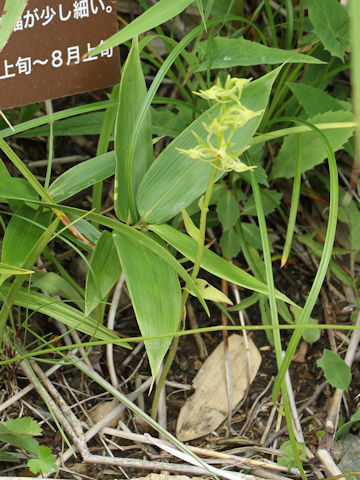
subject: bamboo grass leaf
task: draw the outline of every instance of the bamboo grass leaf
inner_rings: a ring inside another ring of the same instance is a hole
[[[99,239],[96,244],[91,260],[86,282],[85,297],[85,315],[89,315],[107,296],[117,280],[120,276],[121,272],[121,266],[118,257],[117,251],[111,234],[107,231],[103,231]]]
[[[151,340],[145,340],[145,345],[150,364],[153,377],[155,378],[159,370],[161,362],[172,340],[172,335],[177,329],[180,321],[181,309],[181,290],[177,275],[173,269],[159,257],[149,250],[144,248],[135,242],[131,242],[127,237],[115,232],[114,240],[122,266],[140,330],[143,336],[147,336],[168,333],[170,337]]]
[[[115,178],[114,205],[117,217],[124,222],[131,218],[134,222],[137,216],[135,206],[135,195],[140,182],[151,163],[153,158],[151,124],[151,115],[148,109],[139,131],[133,155],[129,155],[129,147],[139,110],[146,96],[147,91],[140,60],[138,41],[134,38],[131,49],[123,69],[119,93],[119,102],[116,121],[115,134],[116,167]]]
[[[61,202],[95,184],[111,176],[115,173],[115,152],[109,152],[78,164],[71,168],[55,179],[53,183],[50,185],[48,193],[56,203]]]

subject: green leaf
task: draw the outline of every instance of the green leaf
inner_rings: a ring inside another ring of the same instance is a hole
[[[344,110],[343,105],[333,97],[325,92],[321,89],[302,83],[292,83],[288,82],[287,85],[290,89],[307,115],[311,117],[320,113],[324,113],[332,111]]]
[[[164,136],[168,136],[173,138],[180,134],[193,120],[193,111],[187,104],[183,105],[176,104],[177,114],[167,108],[166,110],[161,108],[151,108],[152,128],[153,135]]]
[[[346,364],[344,360],[335,353],[329,350],[324,349],[322,357],[316,361],[318,366],[323,369],[324,375],[329,384],[334,387],[347,391],[351,381],[351,371],[350,367]]]
[[[76,329],[96,339],[112,342],[119,342],[119,338],[115,333],[104,326],[99,324],[90,317],[84,317],[84,313],[62,301],[52,298],[47,295],[32,291],[27,288],[20,288],[16,293],[14,304],[42,314],[58,320],[73,329]],[[0,288],[0,297],[6,297],[11,287],[10,283],[4,283]],[[121,346],[128,347],[126,343]]]
[[[24,433],[19,432],[8,427],[8,421],[0,423],[0,441],[7,443],[9,443],[14,446],[23,449],[32,454],[37,454],[39,447],[37,440],[32,437],[32,434]],[[13,420],[23,420],[23,418],[18,419]],[[24,421],[25,427],[27,422]],[[29,417],[24,417],[25,420]]]
[[[348,10],[336,0],[308,0],[308,11],[310,20],[314,27],[314,32],[322,43],[325,49],[329,51],[332,55],[344,60],[345,50],[350,49],[350,31]]]
[[[303,335],[302,335],[304,340],[310,344],[314,343],[320,339],[321,334],[321,330],[319,328],[315,328],[313,329],[305,329]],[[298,319],[299,319],[302,311],[300,307],[294,306],[290,307],[295,319],[295,323],[298,323]],[[313,318],[309,317],[308,322],[308,324],[314,324],[314,326],[316,326],[316,322]]]
[[[6,431],[10,433],[32,436],[42,435],[42,428],[33,418],[29,417],[23,417],[21,418],[11,419],[4,422],[0,424],[0,431]]]
[[[161,362],[172,340],[172,334],[176,332],[180,323],[181,309],[181,290],[178,278],[174,270],[158,256],[151,251],[117,232],[113,233],[114,240],[125,275],[127,284],[141,334],[145,337],[169,333],[169,337],[150,340],[145,340],[146,349],[153,377],[155,378],[159,370]]]
[[[216,209],[219,220],[221,222],[222,226],[225,231],[231,227],[235,225],[240,216],[239,204],[234,197],[233,193],[228,189],[224,192],[217,204],[217,208]]]
[[[14,275],[25,275],[33,273],[35,273],[31,270],[29,270],[21,268],[2,263],[0,263],[0,274],[3,275],[9,276]]]
[[[187,212],[183,207],[181,211],[185,227],[186,230],[190,237],[197,241],[198,243],[200,236],[200,231],[198,227],[196,227],[191,218]]]
[[[6,0],[5,4],[3,8],[2,16],[0,22],[0,50],[1,52],[13,31],[14,28],[18,20],[22,14],[27,4],[27,0],[16,0],[18,1],[10,0]]]
[[[279,205],[282,197],[281,193],[274,190],[269,190],[261,189],[261,193],[262,203],[264,211],[264,215],[268,215],[268,214],[273,212]],[[256,203],[255,205],[254,195],[250,195],[246,203],[242,209],[241,212],[242,215],[257,216]]]
[[[114,285],[119,278],[121,273],[121,266],[119,261],[116,247],[115,247],[112,235],[107,231],[103,231],[99,239],[96,244],[92,257],[86,281],[85,298],[85,315],[89,315],[107,296]]]
[[[286,456],[278,456],[277,459],[277,463],[280,465],[286,466],[289,470],[296,467],[297,465],[296,459],[293,452],[292,446],[290,441],[285,441],[287,442],[282,443],[280,447],[280,450],[282,450],[286,452]],[[297,448],[300,456],[304,458],[306,458],[306,452],[305,445],[304,443],[296,442]]]
[[[224,256],[229,260],[230,260],[237,256],[241,249],[240,242],[238,236],[233,227],[230,228],[230,229],[224,232],[221,236],[220,241],[220,245]]]
[[[227,261],[217,255],[208,249],[204,249],[203,256],[201,263],[202,268],[215,275],[245,288],[259,292],[267,295],[268,291],[267,287],[264,283]],[[187,258],[194,262],[197,254],[197,243],[191,238],[168,225],[164,224],[162,225],[149,225],[148,228],[156,233],[175,248]],[[276,298],[280,299],[288,303],[292,304],[293,302],[280,292],[276,291]]]
[[[198,144],[193,132],[206,139],[207,133],[203,126],[203,122],[207,122],[218,115],[220,107],[217,103],[196,120],[186,129],[160,154],[147,172],[139,187],[137,199],[137,205],[143,222],[154,223],[161,223],[170,219],[197,199],[205,192],[210,174],[211,165],[188,157],[176,150],[178,148],[189,149],[194,147]],[[246,86],[241,97],[242,103],[251,110],[257,111],[265,109],[268,101],[272,86],[280,70],[280,67]],[[232,139],[234,148],[238,149],[247,145],[254,134],[263,116],[259,114],[239,129]],[[217,179],[221,177],[223,172],[219,172]]]
[[[199,72],[217,68],[221,69],[225,69],[236,66],[244,66],[270,64],[295,63],[307,63],[314,64],[325,63],[320,60],[311,56],[297,53],[281,49],[268,47],[256,42],[251,41],[243,38],[233,39],[222,37],[212,39],[209,46],[209,40],[202,42],[198,45],[198,55],[201,60],[201,64],[194,69],[195,72]]]
[[[46,474],[54,473],[58,471],[55,460],[51,455],[52,453],[51,449],[45,446],[40,446],[38,452],[38,459],[32,459],[28,460],[27,464],[31,472],[34,474],[41,472]]]
[[[84,300],[78,292],[63,278],[59,275],[53,272],[49,272],[39,278],[32,283],[32,287],[39,289],[43,289],[47,293],[51,295],[60,296],[75,303],[79,308],[83,310],[84,304]]]
[[[261,250],[262,246],[260,230],[258,226],[250,223],[245,222],[241,222],[241,225],[244,238],[247,244],[252,246],[253,248]]]
[[[2,249],[1,262],[19,267],[23,267],[26,259],[34,246],[49,225],[52,215],[50,212],[44,212],[36,211],[25,205],[18,209],[9,222],[4,236]]]
[[[233,302],[221,291],[209,284],[206,280],[198,278],[196,281],[196,285],[197,285],[204,299],[207,299],[216,302],[222,302],[233,306]],[[193,295],[195,294],[194,293],[190,291],[189,292]]]
[[[89,113],[68,118],[53,123],[53,135],[56,136],[89,135],[95,135],[100,134],[105,115],[105,112],[97,112],[93,113]],[[49,136],[50,132],[50,125],[45,125],[40,127],[25,131],[15,135],[15,137],[22,138],[29,138],[43,136]]]
[[[138,41],[134,39],[131,49],[122,72],[122,76],[119,94],[119,101],[115,131],[116,170],[115,175],[114,206],[117,217],[122,221],[126,221],[132,217],[134,221],[136,216],[135,207],[135,197],[138,186],[153,159],[151,121],[151,115],[149,110],[142,124],[138,135],[133,158],[135,159],[131,165],[128,155],[128,151],[140,107],[141,107],[147,92],[145,81],[142,70],[139,54]]]
[[[115,173],[115,152],[109,152],[104,154],[80,163],[77,165],[69,169],[57,178],[54,181],[49,188],[48,192],[54,201],[58,203],[82,191],[98,182],[102,181],[111,176]]]
[[[14,178],[9,176],[1,175],[0,178],[0,195],[2,199],[16,199],[26,201],[38,200],[38,195],[28,182],[24,179],[20,178]]]
[[[335,440],[337,441],[344,435],[350,433],[351,430],[353,426],[354,426],[360,422],[360,409],[358,409],[351,417],[349,421],[343,424],[338,430],[336,434]]]
[[[295,176],[296,154],[296,135],[291,135],[286,137],[278,154],[274,162],[270,178],[274,179],[283,177],[287,178],[291,178]],[[312,130],[308,132],[302,133],[303,145],[302,172],[306,171],[321,163],[327,156],[327,151],[323,142],[318,134]],[[352,122],[353,118],[352,113],[347,111],[338,111],[319,114],[307,120],[311,124]],[[330,144],[334,152],[340,149],[352,135],[353,128],[337,128],[339,129],[322,130]]]
[[[115,47],[128,41],[156,27],[173,18],[183,11],[187,7],[195,0],[161,0],[147,10],[140,16],[136,18],[118,32],[91,51],[91,55],[97,55],[103,50]]]

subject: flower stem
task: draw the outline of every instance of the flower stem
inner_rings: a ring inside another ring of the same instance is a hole
[[[206,230],[206,224],[208,209],[216,177],[217,170],[216,166],[213,166],[211,171],[205,196],[200,207],[201,212],[200,216],[199,237],[197,254],[191,276],[191,279],[195,281],[199,272],[204,249],[205,236]],[[152,405],[151,414],[152,418],[156,419],[160,394],[173,361],[176,353],[180,337],[181,336],[176,336],[173,340],[162,372],[158,383],[156,387]],[[185,327],[186,309],[186,304],[189,294],[189,285],[186,284],[182,294],[182,313],[177,330],[184,329]]]

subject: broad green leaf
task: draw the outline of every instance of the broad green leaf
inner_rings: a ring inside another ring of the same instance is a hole
[[[226,190],[218,202],[216,209],[219,220],[222,224],[223,230],[227,230],[234,225],[235,225],[240,216],[239,205],[232,192],[228,188]]]
[[[316,361],[317,365],[323,370],[325,378],[331,386],[347,391],[349,387],[351,380],[351,371],[350,367],[346,364],[344,360],[331,350],[324,349],[322,357]]]
[[[240,251],[241,247],[240,242],[238,236],[233,227],[226,231],[221,235],[220,242],[221,249],[223,254],[226,259],[230,260],[237,256]]]
[[[50,295],[59,296],[66,300],[70,300],[76,304],[82,311],[84,307],[84,300],[78,292],[63,278],[59,275],[53,272],[49,272],[39,278],[32,283],[32,287],[43,290]]]
[[[116,231],[113,235],[115,243],[124,272],[136,317],[142,336],[150,336],[169,333],[169,337],[150,340],[145,340],[146,349],[153,377],[155,378],[159,370],[161,362],[172,340],[172,334],[176,332],[180,323],[181,309],[181,290],[178,278],[174,270],[158,256],[151,251],[130,240]]]
[[[33,435],[39,435],[43,429],[32,419],[28,417],[13,419],[0,423],[0,441],[10,444],[36,455],[38,451],[39,447],[37,440],[33,438]],[[21,431],[21,427],[23,424],[23,431]],[[34,431],[38,433],[31,433]]]
[[[319,339],[321,335],[321,331],[318,327],[313,329],[305,329],[302,335],[305,341],[311,344],[314,343],[319,340]],[[292,306],[290,307],[295,319],[296,324],[301,314],[302,309],[296,306]],[[308,324],[314,324],[314,326],[316,326],[316,322],[313,318],[309,317],[308,322]]]
[[[263,45],[243,38],[233,39],[222,37],[217,37],[210,41],[210,47],[208,44],[210,40],[200,43],[197,48],[197,53],[202,62],[193,71],[198,72],[216,68],[225,69],[236,66],[244,66],[270,64],[295,63],[308,63],[315,64],[324,63],[320,60],[310,56],[281,49],[269,47]]]
[[[275,210],[279,206],[282,197],[281,193],[274,190],[261,189],[261,193],[262,203],[264,211],[264,215],[267,215]],[[241,215],[257,216],[256,204],[255,203],[254,196],[250,195],[247,201],[241,211]]]
[[[177,114],[165,109],[151,108],[152,128],[152,133],[160,136],[164,136],[176,137],[192,120],[192,109],[188,105],[180,106],[178,103],[176,106]],[[53,123],[53,130],[54,136],[87,135],[93,135],[100,134],[104,118],[104,112],[95,112],[68,118]],[[22,138],[30,138],[42,136],[49,136],[50,130],[49,125],[39,127],[16,134],[15,137]]]
[[[270,178],[274,179],[283,177],[287,178],[291,178],[295,176],[296,156],[296,135],[291,135],[285,138],[280,150],[274,162]],[[321,163],[327,156],[327,151],[323,141],[317,133],[313,131],[302,133],[303,143],[303,148],[302,171],[306,171]],[[314,124],[351,122],[354,119],[352,113],[348,111],[331,112],[323,113],[307,119],[307,121]],[[334,152],[340,149],[352,135],[353,128],[337,128],[339,129],[322,130],[329,142]]]
[[[50,186],[48,192],[54,201],[58,203],[105,179],[113,175],[115,171],[115,152],[109,152],[99,156],[80,163],[71,168],[58,177]]]
[[[70,221],[74,224],[79,232],[83,235],[91,242],[95,245],[101,234],[101,232],[96,228],[85,218],[81,218],[77,215],[69,214],[68,217]],[[76,241],[75,236],[68,230],[63,231],[63,235],[72,240]],[[79,241],[84,248],[84,244]],[[63,209],[63,206],[60,207]]]
[[[99,324],[89,317],[84,317],[84,313],[62,301],[52,298],[47,295],[32,291],[27,288],[20,288],[17,292],[14,300],[14,304],[37,312],[60,321],[69,327],[77,330],[97,339],[112,342],[119,342],[119,338],[114,332]],[[0,296],[5,297],[8,295],[11,285],[5,282],[0,288]],[[122,347],[128,347],[127,343],[123,343]]]
[[[104,112],[95,112],[68,118],[53,123],[53,135],[56,136],[89,135],[95,135],[100,133],[105,114]],[[43,136],[49,136],[50,132],[50,125],[45,125],[31,130],[27,130],[16,135],[19,138],[29,138]]]
[[[158,157],[147,172],[139,187],[137,199],[137,204],[142,220],[149,223],[161,223],[167,221],[181,211],[182,207],[186,207],[201,196],[206,190],[211,169],[211,165],[192,159],[176,150],[176,148],[189,149],[198,145],[193,132],[206,139],[207,133],[203,126],[203,122],[209,123],[209,116],[213,118],[218,115],[220,107],[217,103],[197,119],[174,140],[170,144]],[[248,108],[254,111],[265,110],[268,101],[272,86],[280,70],[280,67],[246,86],[241,97],[242,103]],[[232,140],[236,149],[246,146],[254,135],[263,115],[257,115],[236,132]],[[221,176],[221,171],[217,178]]]
[[[28,460],[27,464],[30,470],[34,475],[40,472],[44,474],[56,473],[58,469],[55,460],[52,456],[51,457],[52,453],[51,449],[45,446],[40,446],[38,450],[38,459],[32,459]]]
[[[25,205],[18,209],[9,222],[4,236],[2,249],[1,262],[7,264],[19,267],[23,267],[26,259],[34,246],[49,225],[51,220],[52,214],[49,212],[36,211]]]
[[[204,249],[203,256],[201,263],[202,268],[215,275],[245,288],[262,293],[266,295],[268,294],[267,286],[262,282],[229,262],[220,257],[208,249]],[[197,243],[192,239],[186,235],[168,225],[164,224],[162,225],[149,225],[148,228],[156,233],[167,242],[175,248],[187,258],[194,262],[197,254]],[[280,292],[276,291],[276,298],[280,299],[288,303],[292,304],[293,302]]]
[[[156,27],[173,18],[183,11],[188,6],[193,3],[194,0],[160,0],[140,16],[136,18],[118,32],[91,51],[91,55],[96,55],[106,49],[112,48],[136,37]]]
[[[129,161],[128,150],[139,111],[147,92],[139,55],[138,40],[134,39],[131,49],[122,72],[119,94],[119,101],[115,131],[115,141],[116,163],[114,198],[115,213],[120,220],[127,221],[130,217],[134,220],[136,215],[135,206],[135,197],[138,186],[153,159],[151,123],[151,115],[149,110],[142,124],[138,135],[132,165]]]
[[[193,120],[193,111],[187,104],[183,105],[176,104],[177,113],[170,111],[168,107],[166,109],[160,108],[151,108],[152,129],[153,135],[164,136],[168,136],[173,138],[180,134]]]
[[[198,287],[204,299],[210,300],[216,302],[222,302],[233,306],[233,302],[221,291],[209,284],[206,280],[198,278],[197,280],[196,278],[196,284]],[[194,293],[190,291],[191,294],[194,295]]]
[[[350,433],[352,427],[359,423],[360,421],[360,409],[358,409],[350,418],[350,420],[341,426],[338,430],[336,434],[335,440],[338,441],[342,436],[347,434]]]
[[[290,441],[286,441],[280,445],[280,449],[286,452],[287,456],[278,456],[277,463],[280,465],[286,466],[289,470],[298,466],[294,455],[292,446]],[[307,457],[306,452],[305,444],[300,442],[296,442],[298,452],[301,457],[305,458]]]
[[[33,436],[41,435],[42,431],[42,427],[31,417],[21,417],[23,418],[10,419],[5,422],[0,423],[0,430],[4,432],[6,431],[10,433]]]
[[[149,249],[162,259],[185,281],[196,294],[201,304],[208,315],[209,315],[209,311],[205,302],[192,278],[177,260],[172,256],[170,252],[157,241],[127,225],[106,216],[67,206],[61,206],[62,210],[67,213],[69,218],[79,218],[80,215],[88,214],[88,219],[91,221],[109,228],[114,231],[119,232],[123,235],[129,238],[129,241],[137,243],[143,247]],[[43,202],[38,203],[45,206],[52,206],[52,204],[47,204]],[[90,226],[92,225],[84,220],[81,221]],[[94,229],[98,234],[100,237],[100,233],[98,230]],[[94,243],[98,240],[96,239]]]
[[[27,0],[6,0],[3,10],[0,22],[0,51],[3,49],[13,31],[14,26],[15,27],[16,23],[22,14],[27,4]]]
[[[320,88],[316,88],[312,86],[301,83],[292,83],[288,82],[287,85],[290,89],[307,115],[311,117],[320,113],[324,113],[332,111],[343,110],[344,109],[340,102]]]
[[[241,225],[244,238],[247,244],[252,246],[254,248],[260,250],[262,249],[262,246],[260,230],[258,226],[251,223],[245,222],[241,222]]]
[[[89,315],[107,296],[114,285],[119,278],[121,273],[121,266],[118,257],[117,251],[111,234],[107,231],[103,231],[99,239],[96,244],[91,260],[86,282],[85,297],[85,315]]]
[[[28,182],[24,179],[1,175],[0,178],[0,195],[1,199],[16,199],[24,201],[38,200],[38,195]]]
[[[344,60],[345,50],[350,49],[350,31],[348,10],[336,0],[308,0],[308,11],[310,20],[314,27],[314,32],[322,43],[325,49],[329,51],[332,55]]]

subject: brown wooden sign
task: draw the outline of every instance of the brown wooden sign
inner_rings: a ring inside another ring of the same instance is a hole
[[[8,42],[0,54],[0,109],[3,109],[111,86],[119,82],[120,74],[119,48],[105,50],[96,56],[82,57],[117,31],[116,9],[115,0],[29,0],[25,10],[15,26]],[[3,12],[5,0],[0,0],[0,12]]]

